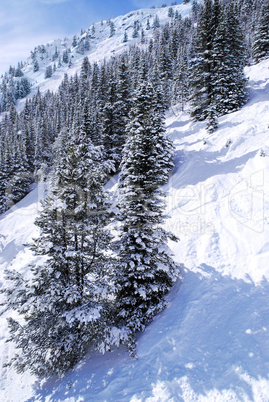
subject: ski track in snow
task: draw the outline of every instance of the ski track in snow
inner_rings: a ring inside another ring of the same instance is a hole
[[[101,356],[96,353],[87,357],[62,379],[37,380],[28,373],[20,375],[10,368],[1,367],[14,353],[12,345],[4,343],[8,333],[6,322],[7,312],[0,316],[0,400],[5,402],[26,401],[142,401],[248,401],[267,402],[269,393],[269,240],[268,232],[269,216],[269,59],[247,69],[250,88],[250,100],[243,109],[220,118],[218,131],[209,136],[206,132],[204,123],[191,123],[186,113],[177,113],[175,107],[167,117],[167,132],[175,143],[175,167],[169,183],[164,188],[167,193],[167,211],[170,216],[166,222],[165,227],[180,237],[180,241],[170,245],[180,266],[181,278],[168,296],[168,306],[138,338],[138,360],[131,360],[125,350],[121,349]],[[45,193],[45,186],[40,184],[23,200],[0,218],[0,283],[4,282],[3,271],[7,266],[26,273],[30,262],[35,258],[26,246],[38,234],[34,221]],[[265,152],[265,157],[259,156],[262,148]],[[226,143],[230,138],[231,144],[226,148]]]

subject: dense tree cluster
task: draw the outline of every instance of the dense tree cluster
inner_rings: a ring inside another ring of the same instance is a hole
[[[258,17],[258,23],[255,29],[253,45],[253,56],[255,61],[257,62],[261,60],[269,57],[269,0],[265,0],[260,9],[260,13]]]
[[[206,0],[200,14],[194,44],[194,52],[191,62],[190,86],[191,92],[190,100],[191,102],[191,115],[196,121],[208,119],[208,131],[214,131],[217,124],[216,117],[238,109],[242,107],[246,101],[246,81],[244,77],[245,57],[245,48],[243,32],[240,26],[237,10],[233,3],[224,6],[219,0]]]
[[[161,228],[164,206],[159,186],[167,182],[172,166],[173,146],[165,136],[164,124],[164,110],[159,92],[154,90],[143,69],[140,75],[144,77],[134,92],[126,132],[127,138],[122,153],[118,211],[112,210],[103,186],[119,161],[109,157],[95,132],[85,106],[81,118],[69,130],[65,129],[61,131],[54,144],[54,156],[51,191],[35,224],[40,228],[40,235],[32,247],[36,255],[40,257],[39,262],[31,268],[32,275],[29,279],[11,271],[7,271],[7,280],[9,284],[5,290],[8,305],[24,317],[24,324],[9,318],[10,338],[20,351],[11,361],[19,372],[29,369],[40,377],[62,373],[73,367],[90,348],[104,351],[122,343],[135,355],[135,337],[137,332],[142,330],[165,305],[165,296],[177,277],[175,265],[166,246],[168,237],[175,239]],[[111,228],[119,219],[123,227],[114,229],[117,233],[115,242],[111,234]],[[124,92],[124,70],[121,64],[119,84]],[[84,68],[89,65],[85,59]]]
[[[63,372],[74,366],[88,350],[89,346],[96,343],[98,335],[101,331],[108,304],[107,297],[112,261],[109,253],[111,237],[106,227],[109,222],[109,211],[103,188],[104,180],[110,167],[108,163],[102,162],[102,148],[94,146],[82,128],[76,133],[62,132],[59,141],[60,146],[55,163],[55,173],[50,195],[46,199],[43,210],[36,222],[40,230],[40,236],[35,242],[33,249],[36,255],[45,256],[37,265],[32,267],[32,276],[30,280],[20,279],[20,286],[12,289],[12,284],[7,292],[12,293],[11,304],[25,317],[25,325],[21,325],[13,319],[9,319],[11,338],[22,352],[13,359],[19,372],[29,368],[34,373],[40,376]],[[8,271],[8,278],[13,285],[18,279],[14,282],[14,273]]]
[[[205,0],[203,5],[193,1],[191,17],[183,19],[171,6],[168,10],[168,22],[161,27],[159,17],[134,22],[132,36],[140,40],[123,53],[101,63],[92,63],[84,56],[80,73],[70,77],[66,74],[57,92],[37,93],[25,101],[24,107],[19,114],[15,107],[16,100],[25,97],[30,91],[30,84],[22,72],[22,65],[11,69],[3,78],[1,86],[1,111],[7,111],[0,122],[0,213],[4,212],[28,193],[32,183],[39,178],[50,181],[50,193],[36,222],[41,234],[32,247],[40,262],[31,269],[32,275],[26,278],[14,272],[7,272],[8,287],[4,290],[8,305],[25,318],[23,323],[9,319],[11,338],[21,352],[12,359],[19,372],[29,368],[39,376],[62,373],[75,365],[89,349],[108,350],[115,345],[125,344],[134,356],[136,335],[165,307],[165,297],[176,278],[176,268],[167,248],[167,239],[177,240],[162,229],[164,201],[160,186],[167,182],[172,168],[173,146],[164,134],[164,111],[177,103],[183,111],[187,104],[193,120],[206,120],[209,133],[216,129],[218,116],[237,110],[246,102],[246,81],[243,71],[245,65],[253,56],[256,62],[268,56],[268,1],[254,0],[235,1]],[[72,47],[82,54],[89,49],[89,39],[95,35],[95,26],[73,38]],[[120,172],[116,208],[112,207],[104,186],[114,172]],[[41,45],[32,55],[34,72],[39,71],[39,63],[47,54],[47,48]],[[70,49],[66,48],[61,53],[55,48],[52,61],[70,65]],[[116,34],[114,20],[109,20],[106,25],[111,38]],[[53,73],[52,64],[46,67],[45,78],[49,79]],[[152,29],[153,36],[149,41],[144,33]],[[126,31],[122,41],[129,41]],[[254,24],[254,16],[258,17],[258,24]]]
[[[106,158],[113,159],[118,170],[121,159],[121,153],[126,137],[126,125],[129,119],[129,115],[133,93],[143,78],[139,76],[139,70],[143,64],[149,78],[162,93],[162,101],[167,108],[172,102],[185,104],[188,95],[187,78],[187,72],[182,64],[182,53],[186,54],[186,47],[190,40],[191,20],[185,20],[175,20],[161,29],[155,29],[154,39],[145,47],[133,46],[126,52],[100,65],[96,63],[90,64],[87,57],[84,58],[80,74],[70,78],[66,74],[56,94],[49,92],[43,95],[39,92],[26,102],[22,112],[18,113],[15,108],[15,98],[10,99],[10,113],[6,115],[0,125],[0,138],[1,146],[0,151],[1,189],[2,195],[1,199],[0,212],[4,211],[12,205],[12,187],[10,183],[17,182],[18,191],[17,201],[29,191],[29,183],[40,175],[46,175],[51,168],[55,154],[54,143],[59,134],[64,130],[72,128],[76,133],[82,119],[94,145],[103,145]],[[16,175],[21,176],[21,172],[25,172],[27,180],[16,182]],[[15,149],[22,149],[21,156],[18,162],[12,162],[17,154]],[[179,62],[184,79],[183,84],[180,79],[178,68]],[[46,78],[52,74],[50,66],[46,69]]]
[[[164,296],[170,289],[176,276],[175,271],[175,264],[167,252],[165,245],[169,236],[160,226],[163,220],[163,213],[164,205],[161,197],[160,186],[167,182],[171,171],[173,150],[172,145],[169,140],[165,138],[160,100],[158,93],[154,92],[152,84],[143,81],[135,91],[131,115],[131,120],[127,127],[128,135],[124,148],[119,181],[120,197],[119,204],[121,227],[121,240],[119,246],[119,255],[116,273],[117,281],[115,308],[116,323],[123,337],[127,340],[130,351],[135,354],[134,333],[144,330],[146,324],[152,320],[155,315],[164,308]],[[171,234],[171,238],[175,239]]]

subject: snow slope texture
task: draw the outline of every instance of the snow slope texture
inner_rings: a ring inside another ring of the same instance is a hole
[[[66,73],[71,77],[80,72],[82,61],[86,55],[91,63],[97,63],[102,64],[105,59],[109,59],[115,55],[120,54],[127,50],[130,45],[135,44],[139,44],[141,48],[148,46],[149,41],[153,36],[153,30],[152,26],[155,18],[158,16],[161,26],[168,21],[168,11],[169,7],[162,7],[153,9],[143,9],[131,12],[125,15],[111,19],[115,27],[115,35],[110,38],[110,28],[109,21],[98,22],[89,27],[83,35],[78,35],[78,42],[85,39],[86,35],[90,33],[90,46],[89,50],[85,50],[82,55],[79,51],[79,45],[75,47],[72,46],[72,38],[58,39],[50,42],[43,46],[45,50],[45,55],[38,53],[37,58],[40,68],[38,72],[33,72],[33,59],[29,57],[22,71],[31,83],[32,87],[31,92],[27,98],[31,98],[38,88],[43,93],[48,90],[56,92]],[[139,21],[145,35],[145,45],[140,44],[140,38],[132,38],[133,29],[135,21]],[[61,56],[66,49],[70,50],[69,57],[71,61],[71,65],[63,63],[58,67],[58,59],[53,60],[53,55],[56,49]],[[172,6],[175,13],[177,11],[184,18],[190,14],[192,7],[192,2],[185,4],[180,4]],[[47,67],[51,66],[54,71],[54,63],[57,67],[51,78],[45,80],[45,72]],[[18,101],[19,110],[23,108],[25,102],[25,98]],[[128,42],[123,44],[123,38],[126,31],[128,38]],[[150,31],[146,29],[147,19],[151,27]],[[95,31],[93,35],[92,31],[93,25]]]
[[[242,110],[221,117],[218,131],[209,136],[206,132],[205,123],[192,123],[186,113],[179,112],[174,108],[167,117],[167,132],[173,140],[176,148],[175,157],[176,166],[169,182],[165,187],[167,194],[167,211],[170,216],[166,223],[167,228],[180,237],[181,241],[171,245],[181,269],[182,281],[175,286],[168,298],[168,307],[146,330],[138,339],[138,360],[133,361],[123,349],[102,356],[98,355],[89,356],[63,378],[40,382],[27,373],[18,376],[12,369],[0,368],[0,401],[211,401],[250,401],[265,402],[269,400],[269,238],[268,234],[269,220],[269,59],[258,64],[247,69],[250,87],[250,100]],[[0,221],[1,244],[0,273],[2,282],[3,269],[8,266],[24,272],[34,258],[25,245],[37,234],[33,224],[44,190],[39,186],[12,210],[3,215]],[[14,353],[12,345],[4,343],[7,336],[6,317],[2,315],[0,325],[0,355],[3,363]],[[262,149],[266,156],[260,156]]]

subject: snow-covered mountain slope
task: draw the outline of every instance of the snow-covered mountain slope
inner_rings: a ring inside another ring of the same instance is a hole
[[[90,355],[73,370],[60,380],[52,380],[41,383],[27,373],[19,375],[12,369],[0,368],[0,401],[7,401],[222,401],[268,401],[269,389],[269,146],[269,59],[247,69],[250,87],[250,100],[242,110],[222,117],[219,122],[219,129],[210,136],[206,133],[205,123],[191,123],[187,114],[174,108],[167,116],[167,132],[174,141],[176,166],[169,182],[165,187],[167,194],[167,211],[170,216],[166,223],[167,228],[180,237],[180,242],[171,244],[176,260],[181,266],[182,281],[177,284],[169,295],[168,306],[154,321],[138,339],[138,360],[133,361],[123,349],[104,355]],[[0,224],[1,241],[0,278],[2,283],[4,267],[11,267],[26,272],[34,257],[26,246],[37,233],[33,223],[45,191],[44,186],[39,185],[22,201],[1,217]],[[13,353],[12,345],[4,343],[8,335],[5,317],[10,313],[6,312],[0,319],[0,355],[3,365]]]
[[[178,12],[183,19],[189,15],[192,7],[191,1],[190,3],[151,9],[143,9],[131,12],[123,16],[119,16],[110,20],[97,22],[91,26],[83,33],[76,36],[77,40],[77,46],[72,46],[73,42],[73,38],[58,39],[37,47],[32,51],[39,65],[39,71],[34,72],[34,59],[30,56],[23,69],[24,76],[28,78],[32,85],[31,92],[27,97],[31,97],[36,91],[38,87],[41,92],[49,91],[56,91],[63,79],[65,73],[71,76],[80,71],[82,61],[86,55],[91,63],[98,62],[103,62],[104,59],[110,59],[113,55],[121,53],[134,43],[139,43],[141,47],[146,47],[153,35],[153,24],[157,15],[161,26],[172,19],[168,17],[168,10],[172,7],[174,13]],[[54,63],[56,68],[51,78],[45,79],[45,70],[50,65],[54,70]],[[68,57],[72,64],[61,62],[61,66],[59,66],[59,58],[62,58],[63,54],[67,49]],[[136,39],[132,37],[135,22],[138,22],[140,27],[139,35]],[[110,23],[113,23],[115,28],[115,34],[110,38]],[[144,30],[145,38],[145,44],[141,46],[141,31]],[[89,49],[87,48],[81,51],[81,46],[85,43],[88,38]],[[126,32],[128,36],[128,41],[123,44],[124,33]],[[25,99],[18,102],[24,106]],[[54,59],[56,49],[59,56]],[[150,29],[147,29],[147,21],[149,21]]]

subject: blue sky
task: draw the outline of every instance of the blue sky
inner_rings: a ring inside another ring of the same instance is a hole
[[[57,38],[62,38],[79,33],[81,28],[88,28],[92,23],[121,15],[135,9],[151,7],[152,5],[159,6],[165,3],[170,4],[172,0],[167,1],[163,0],[50,0],[0,0],[0,74],[6,71],[10,65],[16,65],[18,61],[25,60],[29,55],[31,50],[36,46]]]

